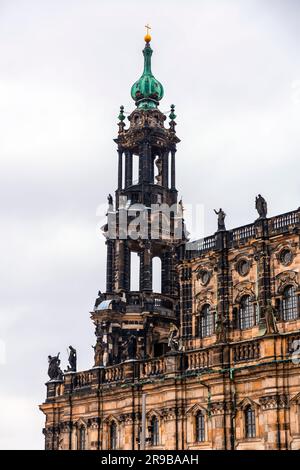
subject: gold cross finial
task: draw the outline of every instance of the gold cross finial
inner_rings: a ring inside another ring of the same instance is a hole
[[[151,36],[149,32],[149,31],[151,28],[149,24],[146,24],[145,26],[146,30],[146,34],[144,38],[146,43],[149,43],[151,40]]]

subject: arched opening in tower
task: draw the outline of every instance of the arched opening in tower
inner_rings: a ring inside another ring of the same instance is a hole
[[[132,183],[133,185],[138,184],[139,180],[139,156],[134,154],[132,156]]]
[[[160,257],[156,256],[152,259],[152,282],[153,292],[160,293],[162,292],[162,265]]]
[[[130,291],[139,291],[140,287],[140,259],[137,252],[131,252],[130,255]]]

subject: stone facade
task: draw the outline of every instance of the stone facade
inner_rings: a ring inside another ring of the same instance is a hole
[[[115,141],[118,147],[118,186],[114,203],[110,195],[108,217],[112,216],[116,232],[111,236],[109,219],[104,229],[107,247],[107,284],[105,293],[99,292],[91,317],[95,327],[95,364],[90,370],[66,372],[47,382],[47,398],[40,407],[46,417],[44,432],[46,449],[166,449],[170,450],[191,449],[300,449],[300,333],[300,209],[269,219],[265,213],[251,224],[228,231],[222,225],[214,235],[195,242],[188,242],[185,236],[182,203],[177,201],[175,174],[176,137],[174,105],[171,109],[169,128],[165,127],[166,116],[157,109],[157,97],[140,95],[137,107],[129,117],[130,127],[125,129],[123,109],[121,108],[118,137]],[[148,232],[146,237],[131,238],[129,233],[124,237],[122,219],[126,202],[142,204],[146,213]],[[171,230],[165,234],[161,221],[155,234],[150,228],[157,214],[148,212],[150,204],[173,204],[178,210],[170,214]],[[140,261],[140,289],[133,293],[130,288],[130,257],[132,252],[138,253]],[[152,264],[154,256],[161,259],[162,292],[156,294],[152,289]],[[139,160],[138,182],[133,180],[133,157]],[[147,99],[153,104],[147,110]],[[149,44],[145,45],[149,60],[149,55]]]

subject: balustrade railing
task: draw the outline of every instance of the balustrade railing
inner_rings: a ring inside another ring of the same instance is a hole
[[[107,383],[113,382],[120,381],[124,378],[124,369],[123,364],[119,364],[119,365],[110,366],[104,369],[104,376],[103,381]]]
[[[89,370],[90,371],[85,371],[76,373],[73,377],[73,385],[74,389],[77,389],[91,386],[93,379],[93,371]]]
[[[140,363],[140,377],[143,378],[160,375],[164,374],[166,370],[165,357],[160,357],[162,358],[153,359],[143,362]]]
[[[235,242],[242,242],[255,237],[255,228],[254,224],[248,224],[250,225],[245,225],[245,226],[234,229],[230,232],[232,235],[232,241]]]
[[[258,341],[252,341],[250,342],[240,343],[232,346],[233,348],[232,353],[233,351],[233,360],[235,363],[238,362],[249,361],[254,359],[258,359],[260,356],[260,346]]]
[[[196,351],[192,351],[187,353],[187,370],[197,370],[202,369],[209,368],[210,364],[210,351],[211,350],[207,349],[206,350]]]
[[[286,231],[291,227],[296,226],[300,224],[299,216],[299,212],[295,211],[274,217],[273,218],[269,220],[269,228],[271,233],[281,233]]]

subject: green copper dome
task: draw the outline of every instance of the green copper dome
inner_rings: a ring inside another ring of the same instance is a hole
[[[135,82],[131,89],[131,96],[135,103],[138,109],[151,109],[156,108],[159,103],[159,101],[163,98],[164,92],[162,84],[153,76],[151,69],[151,58],[153,51],[150,46],[149,42],[147,42],[143,51],[144,59],[144,70],[142,75],[139,80]]]

